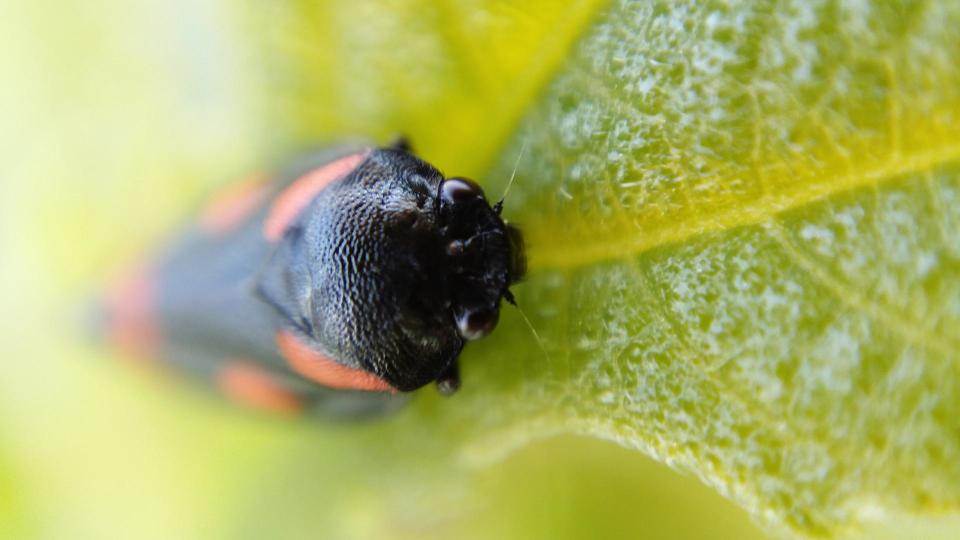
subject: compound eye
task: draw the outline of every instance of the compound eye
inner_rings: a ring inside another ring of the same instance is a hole
[[[441,187],[441,197],[444,203],[450,204],[454,204],[469,200],[483,197],[483,192],[479,185],[471,180],[463,178],[451,178],[444,181]]]
[[[499,318],[499,313],[497,309],[477,308],[459,309],[455,318],[459,333],[466,340],[474,340],[482,338],[490,334],[496,326]]]

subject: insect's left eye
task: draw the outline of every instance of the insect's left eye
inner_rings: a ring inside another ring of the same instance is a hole
[[[474,340],[479,339],[488,335],[493,331],[497,324],[499,316],[499,310],[479,307],[469,308],[458,307],[455,313],[455,319],[460,335],[467,340]]]
[[[451,178],[444,181],[441,187],[441,198],[444,203],[449,204],[454,204],[477,198],[483,198],[484,194],[479,185],[473,181],[465,178]]]

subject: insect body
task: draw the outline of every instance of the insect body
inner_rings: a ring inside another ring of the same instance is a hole
[[[452,393],[460,386],[457,359],[466,342],[490,334],[497,322],[501,299],[513,300],[508,287],[523,277],[524,263],[521,233],[499,217],[500,204],[491,207],[477,183],[461,178],[446,178],[400,144],[388,148],[340,150],[316,153],[271,184],[254,182],[215,201],[188,232],[151,266],[115,287],[107,302],[106,327],[114,340],[215,383],[234,398],[278,410],[309,409],[353,413],[388,407],[397,400],[392,396],[434,382],[443,393]]]

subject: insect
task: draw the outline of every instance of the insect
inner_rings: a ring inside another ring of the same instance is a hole
[[[313,411],[340,414],[359,414],[391,408],[407,393],[434,381],[441,393],[451,394],[460,387],[458,358],[466,342],[487,336],[497,325],[501,301],[515,302],[509,288],[524,276],[525,264],[521,232],[501,218],[502,200],[491,206],[478,184],[465,178],[445,178],[437,169],[414,155],[404,140],[383,148],[341,147],[315,152],[277,174],[275,182],[248,181],[213,201],[174,243],[146,266],[115,285],[105,301],[104,328],[113,342],[142,356],[152,357],[216,386],[230,396],[253,405],[284,412]]]

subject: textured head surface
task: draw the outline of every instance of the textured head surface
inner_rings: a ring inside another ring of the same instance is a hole
[[[412,390],[433,381],[456,377],[455,362],[467,340],[485,336],[495,327],[501,300],[522,272],[522,243],[516,230],[507,226],[474,183],[463,179],[445,179],[438,170],[403,149],[377,149],[345,178],[321,192],[283,237],[284,260],[290,261],[286,282],[295,324],[316,346],[338,362],[373,372],[401,391]]]

